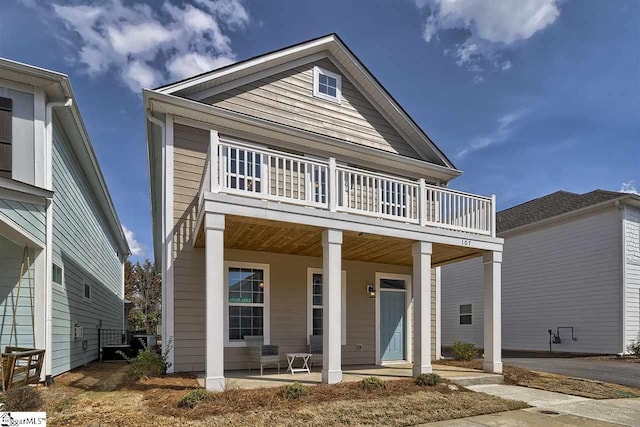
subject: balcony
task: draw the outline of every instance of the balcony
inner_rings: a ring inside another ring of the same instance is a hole
[[[305,206],[335,212],[341,212],[433,227],[495,237],[495,196],[485,197],[427,184],[424,179],[412,180],[338,164],[335,159],[316,159],[259,147],[222,138],[218,143],[210,145],[199,193],[199,205],[201,205],[205,192],[218,192]]]

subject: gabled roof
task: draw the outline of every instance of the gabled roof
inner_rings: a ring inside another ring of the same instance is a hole
[[[204,96],[197,94],[206,93],[224,85],[225,91],[241,84],[241,79],[251,75],[259,75],[275,68],[286,69],[287,64],[308,57],[327,57],[334,62],[336,66],[348,74],[352,82],[407,141],[422,159],[451,169],[459,173],[452,162],[447,157],[415,122],[366,67],[335,33],[324,36],[258,56],[207,72],[173,83],[156,88],[156,92],[200,101]]]
[[[73,102],[68,108],[60,109],[57,113],[73,146],[73,151],[80,161],[81,166],[91,188],[94,193],[120,248],[121,254],[126,255],[131,253],[119,219],[111,198],[81,115],[71,84],[67,75],[46,69],[3,58],[0,58],[0,70],[2,78],[44,89],[48,101],[63,101],[70,98]]]
[[[640,198],[636,195],[626,193],[622,193],[598,189],[584,194],[579,194],[563,191],[558,191],[504,210],[497,213],[496,224],[498,234],[565,214],[618,199],[629,198]]]

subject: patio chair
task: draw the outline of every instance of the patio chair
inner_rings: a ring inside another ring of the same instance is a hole
[[[323,335],[310,335],[309,353],[311,354],[310,363],[310,367],[313,367],[314,363],[322,364],[323,358]]]
[[[245,336],[244,339],[247,345],[247,348],[249,352],[249,371],[251,371],[252,364],[256,364],[260,366],[260,375],[263,376],[263,367],[267,365],[277,365],[279,375],[280,371],[280,362],[279,347],[275,345],[264,345],[264,336]]]

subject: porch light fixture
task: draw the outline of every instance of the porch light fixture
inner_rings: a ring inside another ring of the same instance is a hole
[[[374,298],[376,297],[376,293],[375,286],[372,284],[367,284],[366,286],[366,290],[369,298]]]

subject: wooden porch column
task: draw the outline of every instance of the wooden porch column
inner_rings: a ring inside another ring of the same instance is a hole
[[[484,271],[484,345],[485,359],[483,365],[483,371],[493,373],[502,373],[501,348],[501,274],[502,252],[487,252],[483,255]]]
[[[412,247],[413,259],[413,276],[412,280],[413,292],[414,315],[413,374],[416,377],[423,373],[432,373],[431,358],[431,265],[432,244],[429,242],[415,242]]]
[[[329,384],[342,382],[341,357],[341,346],[342,342],[341,333],[342,312],[341,308],[342,300],[342,277],[341,258],[342,230],[328,229],[322,233],[323,255],[323,357],[322,382]]]
[[[205,268],[206,274],[205,279],[206,297],[206,374],[205,385],[206,389],[216,391],[223,391],[225,387],[224,368],[224,258],[224,238],[225,216],[221,214],[207,213],[204,220],[205,242]]]

